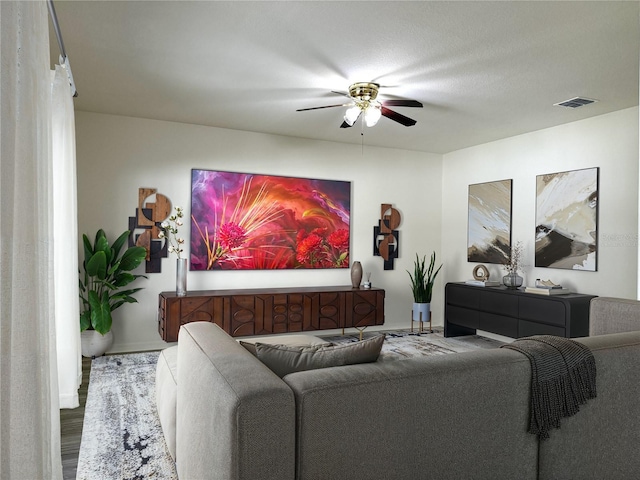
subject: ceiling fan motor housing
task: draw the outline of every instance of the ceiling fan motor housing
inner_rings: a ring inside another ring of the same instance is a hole
[[[349,88],[349,95],[356,100],[360,102],[371,101],[375,100],[377,97],[380,85],[376,83],[360,82],[352,84]]]

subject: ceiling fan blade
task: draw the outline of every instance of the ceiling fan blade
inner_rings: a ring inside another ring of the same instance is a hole
[[[384,106],[394,106],[409,107],[413,107],[422,108],[423,104],[415,100],[404,100],[400,99],[398,100],[387,100],[380,102]]]
[[[308,108],[298,109],[295,111],[306,111],[320,109],[338,107],[347,106],[347,104],[339,104],[337,105],[333,105],[314,107]]]
[[[350,93],[345,92],[331,91],[332,93],[345,96],[349,98],[351,98],[352,97],[348,94]]]
[[[407,127],[415,125],[417,122],[414,120],[401,114],[396,112],[389,109],[382,105],[381,110],[382,115]]]

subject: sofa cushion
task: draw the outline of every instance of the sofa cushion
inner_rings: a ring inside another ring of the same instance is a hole
[[[325,346],[321,345],[301,347],[295,347],[283,345],[272,345],[260,343],[255,344],[257,357],[276,374],[281,377],[293,372],[353,364],[374,362],[378,359],[385,337],[383,333],[371,338],[354,343]]]
[[[293,373],[283,379],[292,389],[296,398],[297,436],[296,479],[432,479],[445,480],[498,479],[537,480],[538,437],[527,433],[529,399],[530,367],[526,357],[514,351],[503,349],[482,349],[463,353],[409,358],[399,361],[387,361]],[[569,475],[555,479],[578,479]]]
[[[176,459],[176,409],[177,387],[177,365],[178,345],[163,349],[159,355],[156,370],[156,385],[155,389],[156,399],[156,404],[158,415],[168,449],[174,460]]]
[[[553,432],[550,439],[539,443],[539,480],[572,479],[624,479],[637,478],[640,471],[640,456],[637,449],[640,444],[640,416],[638,412],[638,399],[640,395],[640,332],[626,332],[574,339],[587,346],[595,357],[597,372],[597,397],[581,407],[579,413],[569,418],[563,419],[561,428]],[[621,308],[626,308],[623,301]],[[604,455],[598,453],[606,451]]]
[[[256,351],[255,344],[260,343],[274,345],[284,345],[294,347],[301,347],[321,345],[331,345],[331,343],[313,335],[303,334],[296,334],[294,335],[283,335],[269,336],[239,340],[237,341],[255,356],[257,356]]]

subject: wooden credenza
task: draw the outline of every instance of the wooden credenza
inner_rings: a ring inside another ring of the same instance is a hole
[[[385,290],[377,288],[365,289],[346,286],[277,288],[195,291],[181,297],[176,296],[175,292],[163,292],[159,294],[158,328],[161,338],[169,343],[177,341],[180,326],[189,322],[206,321],[215,323],[232,336],[266,335],[280,333],[373,326],[384,324],[384,306]]]
[[[550,296],[528,293],[518,290],[511,290],[504,287],[482,287],[472,286],[461,283],[448,283],[445,287],[445,337],[475,334],[477,329],[515,338],[537,335],[554,335],[568,338],[589,336],[589,304],[594,295],[574,294]]]

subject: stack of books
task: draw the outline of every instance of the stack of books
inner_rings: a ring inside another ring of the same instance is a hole
[[[502,284],[501,283],[497,281],[493,281],[485,280],[487,281],[477,280],[467,280],[465,283],[469,285],[477,286],[482,287],[492,287],[499,286]]]
[[[570,290],[559,285],[554,286],[547,286],[529,287],[525,287],[524,291],[527,293],[531,293],[543,295],[560,295],[567,294],[571,293]]]

